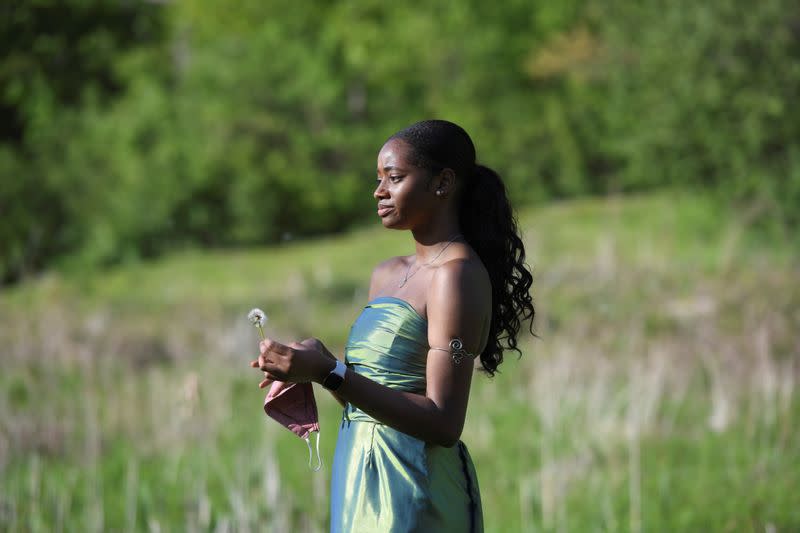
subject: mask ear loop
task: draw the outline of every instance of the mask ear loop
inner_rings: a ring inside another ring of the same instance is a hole
[[[311,470],[315,472],[320,470],[323,465],[322,460],[319,449],[320,433],[319,431],[315,431],[316,437],[316,452],[318,460],[316,466],[312,466],[312,462],[313,456],[312,446],[310,441],[310,437],[306,437],[305,440],[308,447],[309,453],[309,460],[308,465]]]

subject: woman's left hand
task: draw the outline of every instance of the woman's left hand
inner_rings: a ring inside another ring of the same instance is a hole
[[[260,354],[257,360],[251,361],[250,366],[259,369],[265,373],[265,378],[259,385],[260,389],[270,385],[273,381],[292,382],[299,383],[313,381],[320,381],[330,371],[331,361],[327,356],[311,346],[295,342],[287,346],[268,338],[260,342]]]

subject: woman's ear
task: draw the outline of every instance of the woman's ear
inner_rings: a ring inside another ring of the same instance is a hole
[[[456,176],[453,170],[449,168],[444,168],[436,177],[433,183],[436,196],[443,198],[451,194],[455,189]]]

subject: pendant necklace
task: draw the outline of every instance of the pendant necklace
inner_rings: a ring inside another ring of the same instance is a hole
[[[416,262],[409,264],[408,268],[402,281],[398,284],[398,288],[404,287],[408,280],[421,270],[424,266],[429,266],[436,261],[453,242],[460,237],[463,236],[459,233],[452,237],[433,258],[429,261],[421,265],[411,274],[411,268]]]

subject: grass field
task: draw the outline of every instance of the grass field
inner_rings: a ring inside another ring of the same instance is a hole
[[[538,339],[524,337],[522,358],[509,356],[496,378],[476,378],[464,434],[479,474],[487,531],[800,531],[800,391],[800,254],[782,241],[761,239],[737,217],[704,197],[663,194],[641,197],[577,201],[521,212],[520,221],[534,273]],[[340,354],[351,322],[365,302],[369,270],[381,258],[413,251],[409,235],[380,229],[377,224],[345,235],[254,250],[177,253],[156,262],[129,265],[104,273],[51,274],[0,294],[0,531],[326,531],[329,465],[316,474],[308,469],[306,444],[263,415],[259,376],[246,365],[255,352],[257,334],[244,318],[250,307],[261,306],[270,315],[269,330],[283,340],[317,335]],[[331,464],[340,410],[319,388],[323,459]]]

